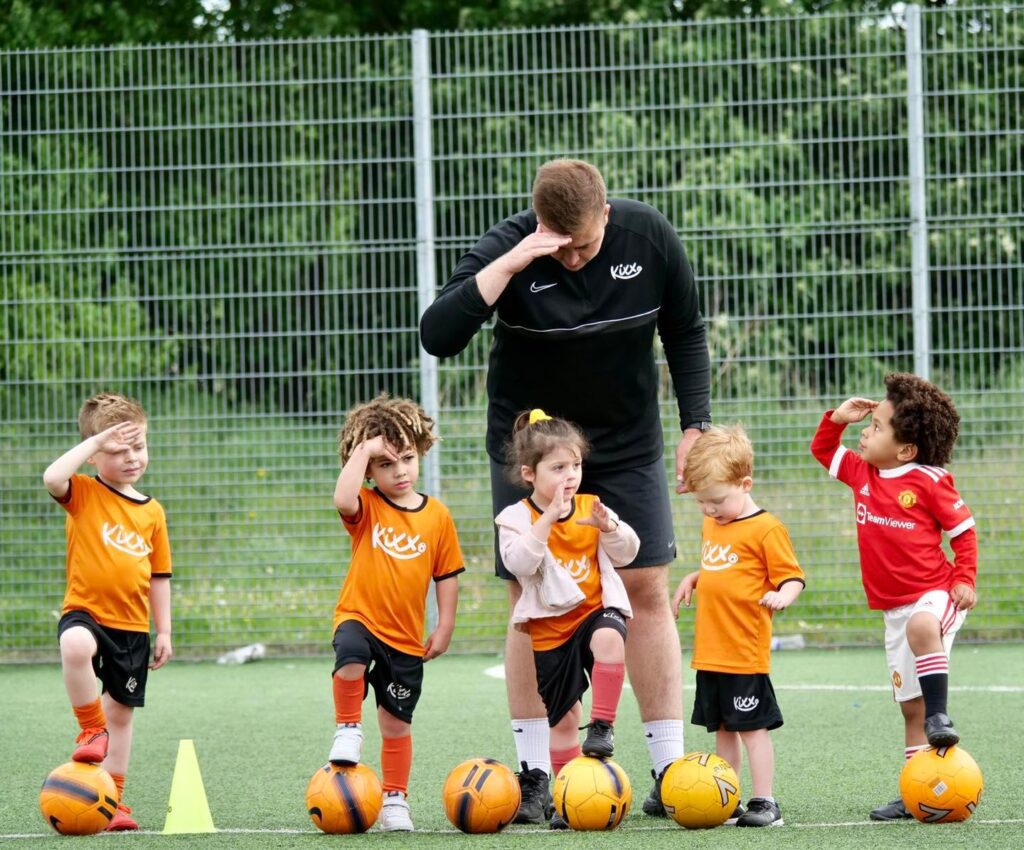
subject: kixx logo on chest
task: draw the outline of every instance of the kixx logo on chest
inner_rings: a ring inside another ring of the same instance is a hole
[[[629,280],[638,276],[642,272],[643,267],[637,263],[631,263],[629,264],[619,264],[611,267],[610,272],[613,279],[622,280]]]
[[[375,522],[372,538],[373,548],[379,548],[394,559],[407,560],[417,557],[427,550],[427,543],[420,541],[420,535],[410,536],[404,532],[396,533],[393,527],[384,527]]]
[[[739,557],[731,548],[731,544],[723,546],[706,540],[703,545],[701,568],[710,571],[718,571],[726,569],[738,563]]]
[[[582,582],[588,575],[590,571],[591,562],[588,556],[584,554],[577,559],[570,559],[566,561],[556,558],[555,559],[558,564],[566,570],[576,583]]]
[[[105,546],[109,546],[127,554],[140,557],[150,554],[152,550],[141,535],[134,531],[123,528],[120,523],[112,524],[104,522],[102,528],[102,538]]]

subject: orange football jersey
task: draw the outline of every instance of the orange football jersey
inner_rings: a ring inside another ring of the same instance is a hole
[[[426,598],[431,579],[444,580],[464,571],[462,555],[454,523],[448,509],[438,500],[426,496],[418,509],[406,509],[394,504],[376,490],[363,488],[360,495],[360,511],[354,516],[341,518],[352,539],[352,556],[349,570],[340,592],[334,615],[333,629],[346,620],[357,620],[384,643],[403,653],[419,656],[424,654],[424,629]]]
[[[602,590],[597,555],[600,532],[596,527],[577,524],[577,519],[591,515],[594,496],[587,494],[576,494],[574,498],[573,510],[567,517],[560,519],[553,525],[547,545],[553,556],[568,572],[586,598],[576,607],[558,616],[533,619],[527,623],[533,649],[540,652],[556,648],[569,639],[581,623],[591,614],[602,607]],[[527,498],[525,502],[530,509],[532,522],[536,522],[541,514]]]
[[[77,474],[71,477],[67,494],[58,502],[67,513],[65,527],[67,542],[67,586],[62,611],[85,610],[102,626],[129,631],[148,632],[150,627],[149,589],[152,577],[169,577],[172,571],[171,554],[164,510],[154,498],[134,499],[119,493],[100,480],[83,474]]]
[[[691,667],[699,670],[741,674],[770,673],[770,645],[772,629],[772,612],[758,603],[767,591],[776,590],[787,580],[803,580],[804,574],[798,563],[786,527],[770,513],[762,512],[722,525],[707,517],[703,521],[701,568],[696,590],[696,614],[695,639]]]

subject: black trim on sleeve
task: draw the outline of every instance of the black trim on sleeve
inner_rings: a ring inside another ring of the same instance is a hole
[[[777,590],[781,589],[784,585],[790,582],[800,582],[806,589],[806,580],[796,577],[792,577],[783,580],[776,589]]]
[[[445,574],[441,576],[434,577],[435,583],[457,576],[461,573],[465,572],[465,567],[461,567],[454,571]]]

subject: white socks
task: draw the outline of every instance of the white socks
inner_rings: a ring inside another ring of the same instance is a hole
[[[550,776],[551,772],[550,757],[550,732],[547,717],[542,718],[512,719],[511,724],[517,755],[517,765],[525,761],[528,769],[540,769]]]
[[[657,720],[644,723],[645,737],[655,774],[659,776],[673,762],[685,754],[684,743],[683,720]]]

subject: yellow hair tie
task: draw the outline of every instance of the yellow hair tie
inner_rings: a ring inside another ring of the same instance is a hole
[[[534,409],[530,411],[529,420],[529,425],[533,425],[540,421],[547,421],[553,419],[541,409]]]

